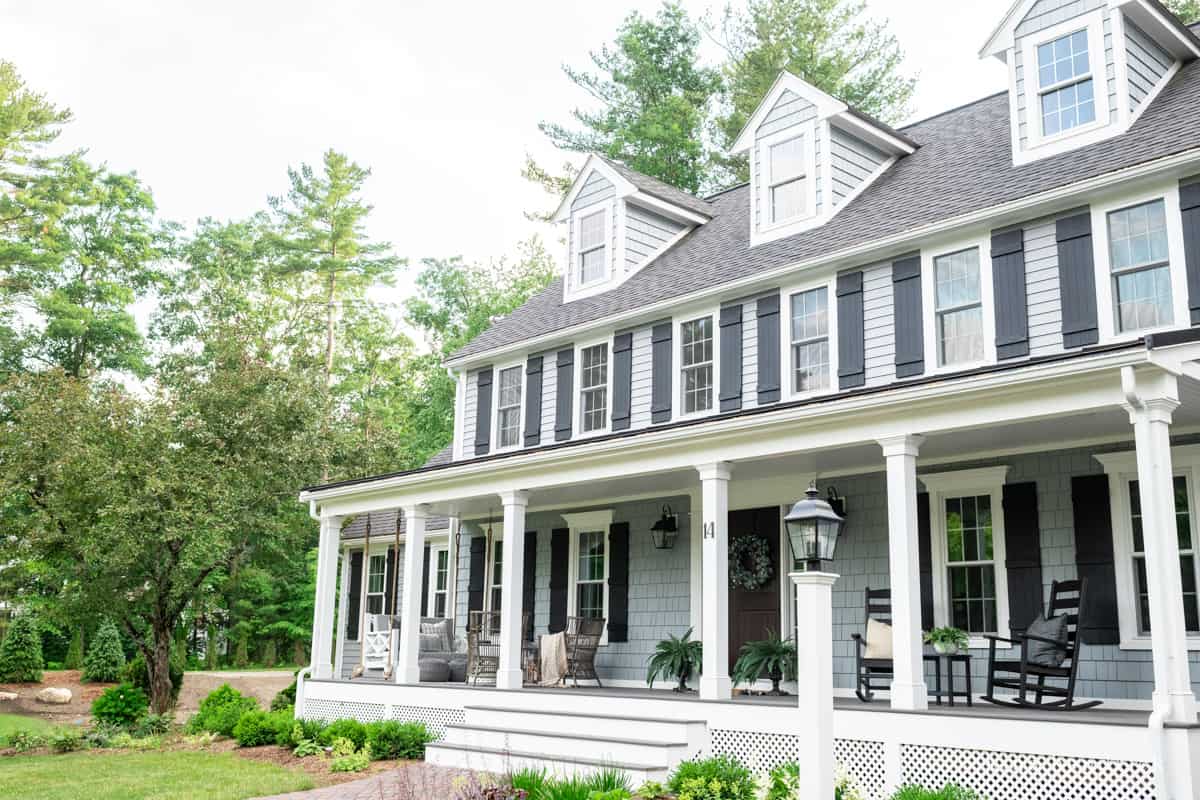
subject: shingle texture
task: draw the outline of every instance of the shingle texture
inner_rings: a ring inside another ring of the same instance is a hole
[[[395,536],[397,521],[397,517],[401,515],[400,524],[400,531],[402,535],[405,531],[405,522],[398,509],[393,509],[365,514],[359,514],[343,527],[341,534],[341,539],[359,539],[365,537],[367,521],[370,517],[372,539],[381,541],[389,540]],[[448,527],[448,519],[443,517],[430,517],[426,523],[426,531],[445,531]]]
[[[659,199],[666,201],[685,209],[710,217],[714,212],[712,204],[708,201],[694,196],[660,180],[635,171],[618,162],[602,157],[598,157],[640,190]]]
[[[1071,152],[1019,166],[1012,165],[1008,93],[995,95],[902,129],[902,133],[921,145],[915,154],[903,158],[829,222],[819,228],[753,248],[749,247],[749,189],[743,185],[710,198],[712,219],[617,288],[595,296],[564,303],[561,278],[463,347],[455,356],[470,356],[600,319],[633,308],[682,296],[803,260],[815,259],[985,208],[1196,148],[1200,143],[1200,62],[1193,62],[1182,69],[1126,134]],[[615,164],[630,179],[637,174]]]

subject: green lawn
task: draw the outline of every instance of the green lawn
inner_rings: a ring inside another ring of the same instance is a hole
[[[313,788],[313,780],[305,774],[288,771],[273,764],[240,758],[232,753],[174,752],[111,753],[78,753],[66,755],[22,756],[4,759],[2,768],[3,798],[50,800],[141,800],[189,800],[193,798],[209,800],[235,800]]]
[[[0,714],[0,740],[4,740],[10,735],[20,730],[24,730],[41,735],[49,734],[55,726],[53,724],[37,718],[11,714]]]

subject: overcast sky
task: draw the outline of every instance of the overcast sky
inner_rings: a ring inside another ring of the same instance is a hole
[[[516,243],[539,229],[522,212],[548,205],[545,196],[518,175],[526,152],[553,166],[562,162],[535,127],[541,119],[566,120],[569,110],[588,100],[559,69],[562,64],[585,65],[588,51],[607,41],[629,9],[653,14],[657,1],[522,0],[506,2],[294,0],[0,0],[0,57],[15,63],[29,84],[76,114],[60,141],[119,171],[134,170],[151,186],[163,216],[191,225],[198,217],[237,218],[264,207],[267,196],[285,191],[287,166],[318,161],[325,148],[337,148],[374,171],[365,192],[375,207],[369,230],[414,262],[421,257],[458,255],[480,260],[512,252]],[[1010,3],[1006,0],[868,0],[873,15],[887,19],[907,54],[906,70],[919,76],[913,119],[923,118],[1005,88],[1004,65],[978,59],[977,52]],[[684,4],[698,16],[721,4],[689,0]],[[393,294],[398,299],[407,291],[403,282]]]

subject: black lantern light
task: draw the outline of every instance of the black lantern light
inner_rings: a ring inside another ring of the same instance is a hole
[[[804,562],[809,571],[818,571],[833,558],[843,518],[834,508],[831,500],[844,508],[844,504],[834,491],[830,491],[830,501],[821,499],[814,482],[806,492],[806,497],[795,504],[784,519],[787,529],[792,554],[795,562]]]
[[[664,550],[673,549],[678,533],[677,519],[669,505],[664,505],[662,509],[662,517],[652,525],[651,532],[654,548]]]

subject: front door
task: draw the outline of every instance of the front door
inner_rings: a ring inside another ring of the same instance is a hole
[[[732,575],[735,567],[733,560],[738,549],[733,543],[741,538],[754,537],[764,542],[770,559],[769,578],[755,589],[729,586],[729,665],[731,670],[738,657],[742,645],[747,642],[765,639],[769,632],[780,633],[779,570],[780,512],[778,507],[763,508],[733,511],[729,513],[730,566]],[[757,543],[740,550],[742,568],[753,573],[755,557],[761,546]]]

